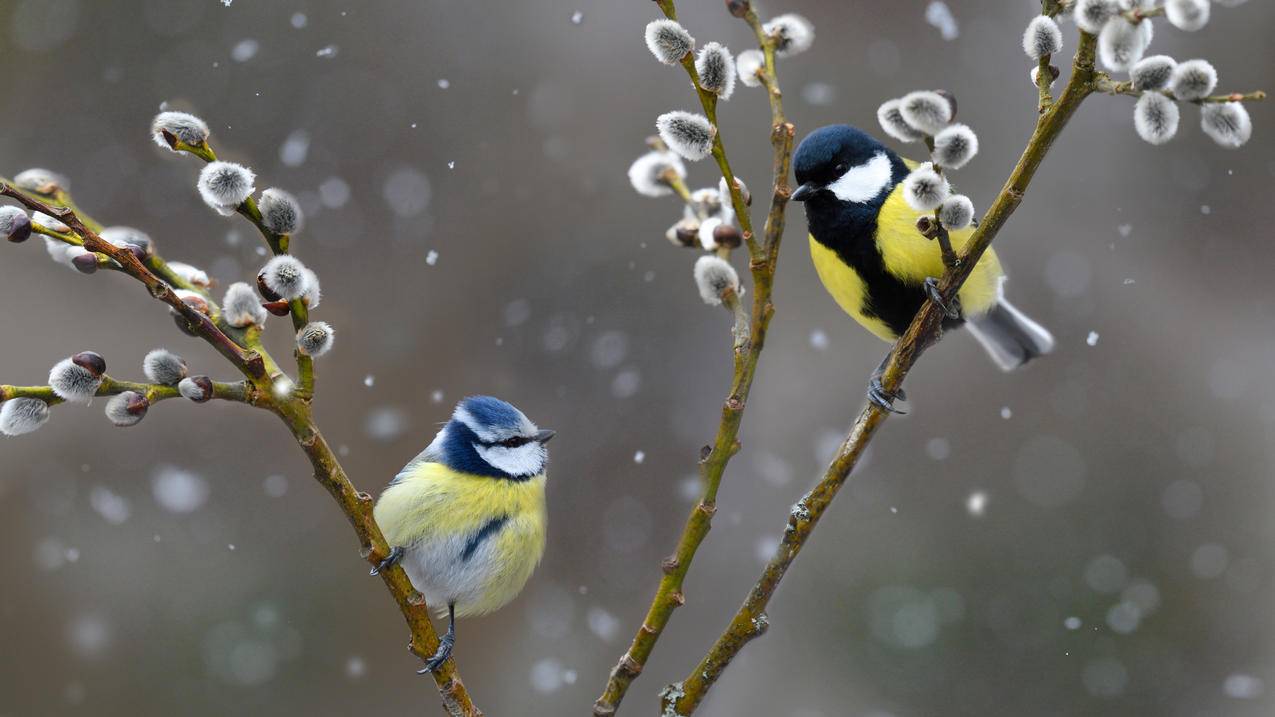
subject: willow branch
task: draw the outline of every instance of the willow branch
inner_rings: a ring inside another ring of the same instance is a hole
[[[764,633],[769,623],[765,610],[777,587],[889,413],[870,401],[862,410],[819,483],[791,509],[781,544],[722,635],[685,680],[667,687],[662,694],[664,714],[691,715],[720,676],[747,643]],[[1040,164],[1083,100],[1097,89],[1094,65],[1095,37],[1083,32],[1070,79],[1059,98],[1039,116],[1035,129],[1011,175],[969,241],[958,265],[948,268],[939,283],[940,294],[949,304],[994,238],[1019,205]],[[922,352],[938,338],[944,311],[933,302],[925,302],[906,332],[896,341],[881,381],[887,392],[896,392]]]
[[[1190,100],[1179,100],[1170,90],[1154,90],[1175,101],[1187,101],[1196,104],[1264,101],[1267,97],[1267,92],[1260,90],[1243,93],[1236,92],[1212,95],[1207,97]],[[1103,73],[1098,73],[1094,86],[1094,92],[1115,96],[1122,95],[1138,98],[1145,92],[1136,90],[1131,81],[1115,81]]]
[[[245,218],[257,228],[273,254],[276,256],[289,253],[291,235],[276,233],[266,226],[256,200],[250,195],[237,207],[236,212]],[[314,363],[312,357],[303,353],[298,349],[294,349],[294,358],[298,372],[298,385],[297,392],[300,397],[308,399],[313,397],[315,381]],[[217,161],[217,154],[206,141],[197,147],[177,141],[171,141],[175,151],[184,151],[209,163]],[[289,307],[294,333],[299,331],[309,322],[308,307],[302,299],[289,301]]]
[[[242,402],[271,411],[283,421],[313,465],[316,480],[333,496],[359,536],[362,556],[375,567],[388,555],[389,548],[373,517],[371,496],[357,491],[312,419],[309,393],[274,391],[274,381],[284,373],[260,342],[261,326],[242,330],[219,324],[220,316],[211,300],[212,316],[206,316],[175,296],[168,279],[173,273],[161,259],[154,262],[157,272],[140,262],[132,252],[105,241],[70,208],[68,197],[55,206],[0,179],[0,196],[12,197],[32,210],[45,213],[69,226],[71,233],[59,238],[110,258],[124,272],[142,282],[153,296],[177,311],[190,331],[206,340],[249,378],[242,383],[213,383],[213,397]],[[411,631],[410,649],[423,660],[435,654],[439,641],[423,596],[415,590],[400,565],[379,572]],[[451,658],[432,674],[448,714],[454,717],[481,717],[481,711],[473,704]],[[152,402],[178,396],[175,387],[119,381],[106,377],[96,395],[112,395],[132,390],[146,395]],[[0,385],[0,401],[26,396],[40,399],[52,405],[61,402],[48,386],[19,387]],[[211,162],[216,157],[207,145],[192,148],[175,141],[174,146]],[[254,204],[239,208],[264,234],[268,233]],[[306,307],[302,301],[293,301],[294,323],[306,320]],[[306,380],[309,356],[301,367],[302,381]],[[271,246],[286,250],[286,241],[269,242]],[[312,367],[308,373],[312,386]]]
[[[389,548],[373,516],[373,501],[370,495],[356,489],[315,423],[310,408],[314,390],[313,358],[294,350],[298,371],[299,387],[271,403],[271,409],[285,423],[312,465],[315,478],[332,496],[353,527],[361,545],[361,555],[375,567],[389,554]],[[411,632],[410,650],[422,659],[429,659],[437,649],[439,641],[430,618],[430,611],[422,595],[414,589],[402,567],[396,564],[392,568],[380,570],[379,574],[398,605]],[[482,712],[474,705],[451,658],[432,673],[447,713],[456,717],[481,717]],[[260,232],[275,256],[288,253],[291,237],[273,232],[265,224],[255,200],[250,195],[236,211],[251,222]],[[177,151],[185,151],[207,162],[217,161],[216,154],[206,141],[196,148],[177,141],[170,142]],[[295,332],[308,323],[308,307],[301,298],[288,302]],[[260,328],[249,328],[244,339],[255,348],[260,347]],[[283,373],[275,364],[273,374],[277,376]]]
[[[130,391],[138,393],[146,397],[151,404],[180,396],[176,386],[134,382],[114,379],[109,376],[104,376],[95,396],[111,396]],[[237,382],[213,382],[212,398],[255,405],[257,401],[255,387],[247,381]],[[24,386],[0,385],[0,402],[16,398],[26,397],[39,399],[51,406],[64,403],[64,399],[58,396],[50,386]]]
[[[9,196],[33,210],[48,214],[69,227],[82,241],[82,246],[87,250],[108,256],[118,264],[123,272],[143,283],[152,297],[166,304],[181,316],[189,330],[206,341],[249,378],[258,378],[264,375],[262,360],[258,354],[244,350],[217,327],[212,319],[180,299],[169,285],[150,270],[129,250],[119,247],[103,239],[93,230],[87,227],[74,210],[64,206],[54,206],[32,197],[7,182],[0,181],[0,196]]]
[[[774,40],[763,32],[755,14],[750,10],[745,20],[754,28],[767,60],[764,75],[772,112],[771,140],[774,154],[772,197],[761,243],[755,239],[746,202],[731,170],[719,132],[714,139],[713,152],[731,196],[749,252],[754,288],[751,315],[745,315],[737,296],[732,307],[736,322],[731,385],[712,445],[702,448],[699,469],[703,492],[688,517],[673,554],[662,562],[663,575],[642,623],[628,648],[611,672],[603,693],[596,701],[592,713],[597,717],[613,716],[632,683],[642,671],[674,610],[685,602],[683,583],[698,549],[710,529],[720,483],[727,464],[740,448],[738,433],[773,313],[772,288],[785,221],[785,212],[791,192],[788,182],[795,128],[784,117],[774,62]],[[694,84],[710,120],[716,127],[716,96],[704,92],[699,86],[693,62],[682,62]],[[661,0],[658,5],[671,20],[677,17],[672,0]]]
[[[375,567],[389,554],[389,547],[373,515],[373,499],[369,494],[356,489],[313,420],[308,402],[294,398],[274,403],[272,409],[287,426],[312,464],[316,480],[329,492],[351,524],[360,541],[362,556]],[[401,566],[396,563],[392,568],[379,570],[380,577],[395,600],[411,631],[410,650],[423,660],[431,657],[437,649],[439,640],[431,622],[430,610],[421,594],[415,590]],[[432,674],[448,714],[457,717],[481,717],[482,713],[473,703],[457,671],[453,660],[449,659]]]

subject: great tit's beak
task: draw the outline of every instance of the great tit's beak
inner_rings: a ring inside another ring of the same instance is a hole
[[[535,436],[536,441],[542,444],[546,443],[556,435],[555,431],[545,429],[547,430],[540,430]]]
[[[791,195],[791,200],[799,202],[803,202],[809,199],[823,187],[808,182],[799,186]]]

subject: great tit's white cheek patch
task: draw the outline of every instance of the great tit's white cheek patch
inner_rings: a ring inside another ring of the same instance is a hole
[[[517,447],[495,446],[486,446],[475,443],[474,447],[479,456],[490,465],[514,477],[528,477],[540,474],[544,468],[546,451],[542,444],[534,441]]]
[[[879,152],[870,160],[864,164],[850,168],[840,178],[826,187],[840,200],[861,203],[868,202],[880,195],[892,179],[892,166],[884,152]]]

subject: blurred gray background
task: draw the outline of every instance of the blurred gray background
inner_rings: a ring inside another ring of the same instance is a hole
[[[251,226],[210,212],[193,191],[199,162],[155,148],[147,124],[163,103],[207,118],[219,153],[300,196],[311,212],[294,250],[323,277],[322,317],[338,329],[337,349],[319,364],[318,418],[358,486],[375,493],[432,435],[459,396],[497,393],[561,435],[552,445],[549,551],[521,598],[495,616],[461,622],[456,658],[477,702],[492,715],[585,714],[639,621],[691,503],[697,448],[711,438],[729,375],[729,317],[700,303],[690,276],[694,255],[663,240],[679,206],[634,195],[624,174],[660,112],[695,106],[683,72],[654,62],[640,36],[658,9],[638,0],[509,3],[162,0],[5,0],[0,3],[1,173],[42,165],[68,175],[77,201],[97,218],[150,231],[164,256],[203,265],[223,284],[249,277],[263,261]],[[1058,352],[1017,375],[1000,375],[968,336],[951,335],[908,378],[913,412],[889,422],[773,601],[769,635],[748,647],[705,704],[703,715],[907,717],[930,715],[1269,715],[1275,707],[1272,500],[1275,328],[1267,206],[1275,168],[1271,107],[1254,105],[1255,139],[1240,152],[1214,147],[1187,106],[1178,139],[1158,149],[1136,139],[1130,98],[1091,98],[1065,133],[998,243],[1015,302],[1057,333]],[[368,577],[350,530],[277,420],[242,406],[168,401],[134,429],[116,430],[93,408],[59,407],[41,432],[0,445],[0,715],[435,713],[438,696],[404,649],[408,633],[379,581]],[[794,207],[780,265],[774,326],[714,526],[687,584],[687,600],[626,703],[625,714],[653,714],[658,688],[685,675],[745,595],[782,530],[789,506],[811,485],[861,405],[865,380],[886,348],[840,313],[810,268],[801,208]],[[1018,40],[1035,2],[950,1],[949,39],[927,17],[927,3],[793,0],[763,10],[803,12],[818,30],[813,50],[780,66],[787,106],[800,134],[832,121],[873,127],[877,104],[914,88],[947,87],[982,140],[982,155],[956,180],[985,209],[1014,163],[1034,120],[1034,93]],[[55,361],[83,348],[103,352],[115,377],[140,378],[140,358],[157,345],[180,351],[197,371],[232,377],[211,351],[176,332],[162,308],[120,275],[81,276],[50,263],[36,241],[0,248],[0,383],[40,384]],[[1269,3],[1216,8],[1209,28],[1188,36],[1159,21],[1155,52],[1213,60],[1228,91],[1275,87]],[[768,115],[761,92],[743,86],[723,108],[721,129],[738,172],[762,196],[769,172]],[[715,1],[683,2],[682,19],[699,40],[746,48],[750,34]],[[712,167],[692,166],[691,186],[716,184]],[[290,332],[274,320],[270,344],[285,352]]]

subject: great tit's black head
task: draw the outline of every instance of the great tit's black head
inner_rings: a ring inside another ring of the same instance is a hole
[[[792,196],[795,201],[818,203],[840,201],[844,202],[869,203],[881,197],[883,192],[894,185],[900,172],[906,175],[906,169],[899,157],[869,134],[848,125],[829,125],[816,130],[803,139],[793,156],[793,166],[798,187]]]

